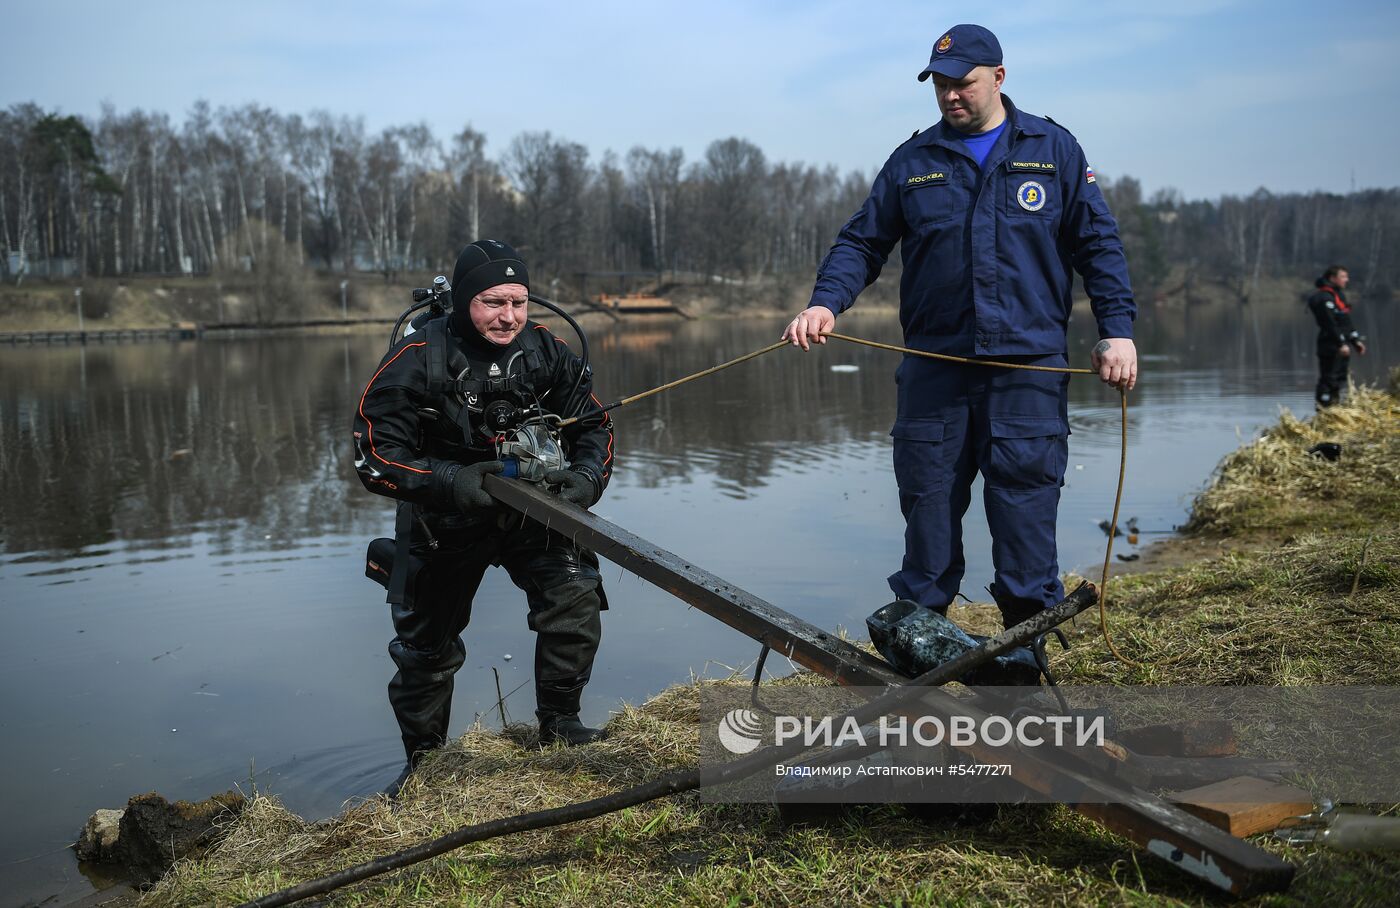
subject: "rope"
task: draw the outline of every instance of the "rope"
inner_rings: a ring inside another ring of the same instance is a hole
[[[614,402],[589,412],[561,421],[558,427],[563,428],[581,420],[591,418],[615,409],[641,400],[670,389],[678,387],[696,379],[707,376],[789,345],[783,340],[723,363],[641,393]]]
[[[647,783],[620,792],[576,804],[514,816],[462,828],[441,837],[311,881],[307,881],[245,903],[243,908],[272,908],[337,889],[358,881],[420,862],[468,844],[526,830],[547,828],[609,813],[631,806],[700,787],[700,772],[674,772]],[[923,675],[857,709],[849,715],[871,719],[909,698],[913,689],[940,684],[958,675],[973,653],[1004,652],[1034,636],[1026,629],[1032,622],[1025,622]],[[1117,488],[1097,602],[1102,634],[1113,656],[1128,664],[1141,665],[1121,654],[1113,643],[1106,624],[1105,595],[1125,476],[1127,441],[1127,391],[1120,387],[1122,433]],[[1037,366],[930,353],[829,332],[825,335],[856,344],[916,356],[975,365],[1074,374],[1098,374],[1090,369]],[[561,422],[561,427],[640,400],[787,346],[785,339],[729,361]],[[800,744],[767,749],[720,767],[716,774],[718,781],[729,781],[749,776],[789,753],[796,754],[807,748]],[[1055,624],[1079,610],[1066,601],[1052,611],[1066,613]],[[1031,621],[1045,620],[1044,613]]]
[[[824,332],[824,336],[830,337],[860,345],[927,358],[966,364],[1048,372],[1094,375],[1099,374],[1091,369],[1061,367],[1041,366],[980,359],[928,352],[900,346],[882,343],[831,332]]]
[[[1120,449],[1120,463],[1113,512],[1111,519],[1101,581],[1098,606],[1101,634],[1110,651],[1119,661],[1132,666],[1142,666],[1142,663],[1125,656],[1117,649],[1107,627],[1106,618],[1104,589],[1107,584],[1114,537],[1116,533],[1126,466],[1127,436],[1127,396],[1126,389],[1120,387],[1120,420],[1122,435]]]
[[[1120,386],[1120,408],[1122,433],[1117,487],[1098,593],[1098,606],[1101,635],[1113,656],[1125,664],[1139,667],[1143,664],[1126,656],[1117,648],[1107,627],[1106,612],[1106,598],[1114,538],[1121,506],[1126,467],[1127,437],[1127,390]],[[827,331],[824,336],[863,346],[924,358],[973,365],[1077,375],[1098,375],[1094,369],[1033,365],[934,353]],[[630,404],[723,370],[789,345],[788,341],[782,340],[731,360],[606,405],[600,408],[559,422],[561,428]]]

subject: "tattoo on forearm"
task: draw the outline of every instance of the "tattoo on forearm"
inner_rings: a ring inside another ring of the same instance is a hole
[[[1110,348],[1110,342],[1106,339],[1105,339],[1098,342],[1093,349],[1093,353],[1100,356],[1107,352]]]

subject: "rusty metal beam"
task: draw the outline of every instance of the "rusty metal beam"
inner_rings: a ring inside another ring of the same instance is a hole
[[[902,685],[908,680],[877,657],[741,589],[645,539],[595,515],[541,491],[537,485],[487,475],[485,489],[498,500],[654,584],[727,625],[785,655],[794,662],[843,686],[878,688]],[[1151,778],[1131,765],[1121,747],[1108,749],[1076,748],[1071,751],[1092,770],[1132,784],[1145,785]],[[1072,593],[1086,607],[1094,601],[1094,588],[1090,584]]]
[[[843,685],[874,686],[900,685],[905,679],[877,657],[733,585],[678,556],[614,524],[541,491],[533,484],[487,475],[484,489],[500,502],[554,530],[672,594],[678,598],[798,663]]]
[[[634,534],[524,482],[486,475],[485,490],[501,503],[592,550],[809,669],[841,684],[874,688],[898,686],[908,681],[874,656],[745,591]],[[1211,885],[1240,897],[1287,888],[1294,871],[1293,865],[1224,832],[1145,791],[1100,777],[1107,754],[1100,752],[1068,754],[1072,759],[1053,761],[1021,749],[1012,765],[1012,777],[1027,787],[1051,797],[1120,834],[1179,869]],[[985,713],[932,687],[918,699],[926,713],[948,718],[957,713],[979,720]],[[974,746],[964,749],[971,757],[1001,763],[1006,754]]]

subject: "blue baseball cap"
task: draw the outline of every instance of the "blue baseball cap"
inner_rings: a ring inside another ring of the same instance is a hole
[[[1001,47],[995,35],[984,27],[972,24],[959,24],[944,33],[934,44],[929,64],[918,76],[918,81],[924,81],[933,73],[952,79],[963,79],[975,66],[1000,66],[1003,60]]]

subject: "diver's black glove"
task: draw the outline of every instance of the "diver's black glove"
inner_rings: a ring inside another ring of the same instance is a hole
[[[483,479],[486,474],[500,474],[506,467],[500,460],[494,460],[462,466],[452,478],[452,495],[455,506],[464,513],[488,509],[494,506],[495,500],[483,489]]]
[[[568,469],[549,471],[543,478],[546,483],[560,486],[558,496],[580,507],[587,508],[597,501],[599,492],[593,479],[580,470]]]

